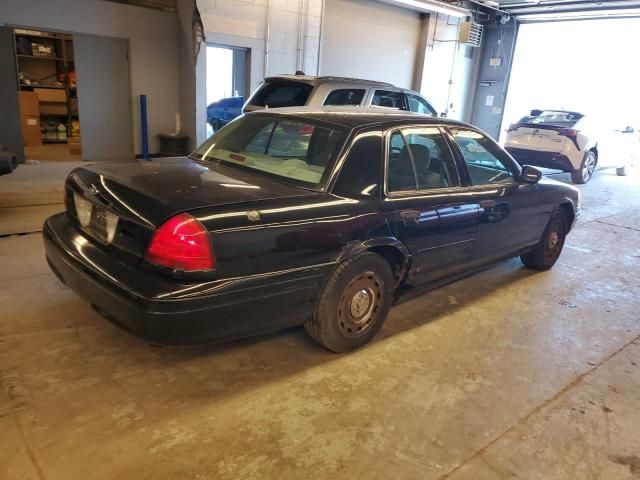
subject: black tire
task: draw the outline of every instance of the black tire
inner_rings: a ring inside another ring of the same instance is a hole
[[[345,261],[337,267],[325,285],[319,298],[314,314],[305,324],[305,330],[314,340],[329,350],[339,353],[352,351],[369,342],[378,332],[386,319],[393,300],[394,286],[394,277],[390,266],[384,258],[372,252],[365,252]]]
[[[597,163],[597,158],[594,151],[590,150],[585,153],[580,168],[571,172],[571,178],[573,183],[580,184],[584,184],[588,182],[592,177],[596,167]]]
[[[540,242],[529,252],[520,256],[521,260],[526,267],[542,271],[549,270],[556,262],[562,250],[569,227],[568,223],[567,214],[561,208],[554,211],[546,227]]]

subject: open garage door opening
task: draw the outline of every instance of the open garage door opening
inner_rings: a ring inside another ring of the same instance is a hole
[[[618,173],[627,173],[623,168],[630,157],[633,164],[628,170],[637,172],[637,159],[640,148],[640,93],[637,88],[639,69],[635,60],[634,48],[636,33],[640,25],[640,18],[618,19],[524,24],[520,27],[501,131],[500,140],[513,148],[536,149],[542,141],[546,146],[542,150],[551,152],[546,160],[550,168],[564,162],[566,173],[573,167],[575,183],[583,183],[578,177],[583,174],[589,176],[589,171],[576,171],[590,150],[594,153],[596,162],[595,168],[615,167]],[[564,144],[571,146],[569,140],[580,145],[572,167],[566,157],[572,156],[562,150]]]

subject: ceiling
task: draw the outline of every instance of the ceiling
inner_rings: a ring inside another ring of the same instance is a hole
[[[506,11],[524,21],[551,21],[608,18],[623,18],[640,17],[640,1],[629,0],[531,0],[498,0],[499,8]]]
[[[105,0],[110,1],[117,3],[127,4],[136,6],[169,11],[176,11],[176,0]]]

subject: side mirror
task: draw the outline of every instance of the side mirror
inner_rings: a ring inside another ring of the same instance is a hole
[[[536,168],[531,166],[525,165],[522,169],[521,174],[521,178],[523,182],[532,184],[536,183],[540,181],[542,177],[542,172]]]

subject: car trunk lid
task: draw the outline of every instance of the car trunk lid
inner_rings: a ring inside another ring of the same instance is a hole
[[[66,204],[68,215],[80,224],[78,213],[79,204],[85,199],[90,205],[86,225],[78,225],[100,243],[138,258],[142,256],[155,229],[169,218],[179,213],[206,207],[219,207],[253,201],[309,195],[309,191],[230,167],[200,162],[186,158],[157,159],[151,162],[133,162],[117,164],[102,163],[76,169],[68,176],[66,188]],[[116,230],[109,235],[108,229],[115,223]]]

